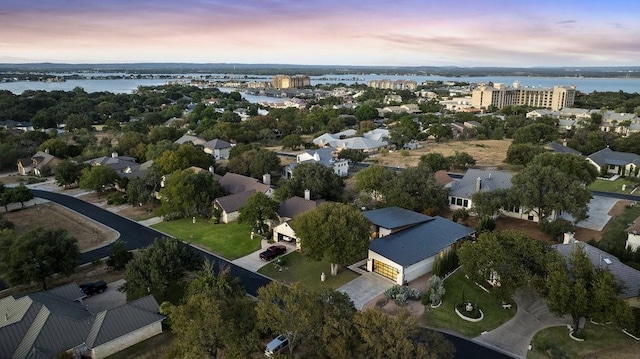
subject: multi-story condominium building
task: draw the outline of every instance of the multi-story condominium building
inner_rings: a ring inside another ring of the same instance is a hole
[[[305,75],[295,75],[291,76],[287,75],[275,75],[272,80],[272,87],[280,89],[292,88],[296,88],[310,86],[310,77]]]
[[[565,107],[571,107],[574,103],[576,91],[576,86],[555,86],[551,88],[521,87],[519,83],[514,83],[513,86],[507,86],[501,83],[497,83],[492,86],[481,86],[473,90],[472,95],[472,105],[477,108],[484,109],[492,105],[500,109],[507,106],[516,105],[530,106],[540,108],[546,108],[557,111]]]
[[[404,90],[409,90],[413,91],[417,89],[417,82],[412,80],[394,80],[382,79],[380,80],[372,80],[367,83],[368,87],[376,88],[381,89]]]

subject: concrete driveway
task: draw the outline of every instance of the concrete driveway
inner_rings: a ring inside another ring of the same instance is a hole
[[[620,199],[598,196],[593,196],[593,197],[589,204],[588,219],[577,223],[578,227],[601,231],[611,218],[611,217],[608,213],[619,200]],[[561,217],[573,222],[573,218],[564,212]]]
[[[95,314],[105,310],[113,309],[126,303],[126,294],[122,292],[118,291],[118,287],[125,283],[125,279],[122,279],[117,281],[107,284],[107,289],[105,292],[93,295],[84,299],[83,302],[86,305],[90,312]]]
[[[534,335],[539,331],[546,328],[556,326],[565,326],[572,323],[569,316],[559,317],[549,311],[544,300],[532,293],[519,290],[515,294],[514,299],[518,307],[516,315],[509,321],[497,328],[478,337],[474,338],[474,341],[498,348],[518,358],[526,358],[530,343]]]
[[[337,290],[346,294],[351,298],[358,310],[362,310],[364,305],[382,293],[388,288],[392,287],[395,283],[374,273],[366,272],[357,278],[345,284],[339,288]]]
[[[270,263],[260,259],[259,254],[268,248],[269,246],[277,244],[278,245],[284,245],[288,248],[286,254],[296,250],[295,243],[282,242],[274,243],[269,243],[265,240],[261,240],[261,248],[258,250],[246,256],[236,259],[230,262],[251,271],[256,272],[262,267],[268,263]]]

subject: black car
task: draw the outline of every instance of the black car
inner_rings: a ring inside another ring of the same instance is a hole
[[[274,245],[269,247],[263,252],[259,254],[260,258],[264,260],[269,261],[285,253],[286,253],[287,248],[283,245]]]
[[[88,296],[104,292],[107,288],[107,284],[104,280],[100,280],[98,281],[84,284],[80,285],[80,290],[81,288],[82,292]]]

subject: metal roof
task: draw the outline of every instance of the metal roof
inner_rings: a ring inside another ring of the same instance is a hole
[[[407,229],[392,234],[387,236],[374,239],[370,244],[369,249],[374,252],[396,263],[406,267],[438,254],[441,250],[450,246],[457,241],[473,233],[475,230],[439,216],[436,216],[431,220]]]
[[[586,157],[601,167],[607,164],[623,166],[632,163],[636,165],[636,166],[640,166],[640,156],[634,153],[620,152],[614,151],[607,147],[608,148],[603,149],[592,154]]]
[[[126,304],[116,308],[98,313],[95,321],[86,339],[86,344],[91,348],[104,344],[136,330],[164,319],[162,315],[157,314],[157,306],[155,312],[151,312],[133,305]]]
[[[433,217],[398,207],[389,207],[362,212],[369,221],[378,226],[389,229],[394,229],[426,222],[432,220]]]
[[[478,192],[490,192],[499,189],[506,189],[511,188],[512,174],[507,172],[495,170],[495,171],[476,169],[468,169],[463,178],[458,181],[453,182],[451,187],[450,196],[460,198],[471,198],[474,193]],[[478,179],[480,179],[480,188],[478,191]]]

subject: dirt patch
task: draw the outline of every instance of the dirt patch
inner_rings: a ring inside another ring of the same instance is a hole
[[[53,203],[44,203],[16,211],[4,214],[5,218],[14,223],[15,231],[20,234],[24,233],[36,227],[63,229],[78,240],[79,251],[84,252],[91,249],[101,247],[114,241],[118,236],[117,232],[64,207]]]
[[[450,156],[454,155],[456,151],[469,153],[476,161],[476,167],[489,168],[501,168],[506,166],[504,162],[508,148],[511,144],[511,140],[486,140],[480,141],[477,140],[473,141],[452,141],[436,143],[435,141],[427,141],[422,143],[423,148],[402,152],[398,151],[389,152],[388,154],[378,154],[374,158],[380,164],[388,166],[398,166],[403,167],[416,166],[419,162],[420,156],[429,153],[439,153],[445,156]],[[408,155],[402,155],[404,153]]]

